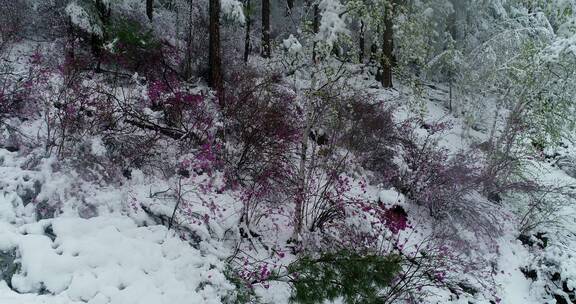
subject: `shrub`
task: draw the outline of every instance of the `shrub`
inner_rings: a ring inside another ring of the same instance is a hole
[[[226,298],[222,299],[224,303],[229,304],[234,304],[257,303],[258,298],[255,294],[253,289],[246,285],[244,279],[236,273],[234,269],[227,267],[224,273],[228,281],[230,281],[234,286],[234,292],[230,293]]]
[[[376,180],[382,182],[389,182],[389,178],[392,172],[398,170],[397,166],[393,161],[395,154],[394,148],[399,142],[399,131],[392,119],[393,117],[393,109],[385,106],[380,102],[373,102],[369,97],[363,96],[352,96],[350,99],[344,100],[340,103],[339,115],[345,125],[342,134],[342,145],[354,153],[363,168],[366,168],[376,174]]]
[[[154,35],[151,29],[147,28],[137,21],[129,19],[120,19],[112,22],[106,29],[107,34],[109,37],[105,48],[108,52],[108,57],[106,61],[110,64],[120,64],[121,67],[131,70],[142,71],[148,74],[155,75],[159,65],[162,63],[162,58],[163,44]]]
[[[334,253],[326,253],[318,258],[306,257],[301,258],[289,266],[288,270],[292,278],[293,292],[291,300],[298,303],[307,304],[321,303],[327,300],[332,301],[341,296],[346,304],[361,303],[382,303],[381,292],[389,287],[402,268],[400,256],[391,254],[386,256],[374,255],[361,255],[348,251],[342,251]]]
[[[422,139],[417,134],[413,122],[407,120],[402,127],[406,136],[401,142],[403,160],[406,166],[393,180],[397,189],[418,204],[425,206],[433,217],[439,218],[445,216],[464,201],[465,196],[479,188],[479,177],[481,169],[478,160],[471,151],[464,151],[451,155],[447,149],[440,146],[438,142],[438,136],[451,127],[442,123],[426,125],[426,135]],[[425,125],[418,122],[416,125]]]
[[[243,187],[243,193],[241,199],[245,205],[243,210],[242,221],[249,225],[257,222],[263,211],[272,206],[277,207],[283,207],[278,204],[279,198],[286,194],[294,173],[292,165],[293,153],[301,133],[296,111],[295,97],[289,89],[275,82],[274,77],[269,75],[260,75],[254,71],[249,70],[242,73],[238,72],[233,75],[234,89],[226,93],[227,98],[222,109],[225,121],[224,137],[228,143],[226,153],[226,162],[228,181],[231,186],[235,184]]]
[[[8,64],[0,64],[0,73],[5,77],[0,77],[0,118],[10,116],[14,116],[24,120],[30,119],[37,116],[40,108],[40,106],[37,98],[39,94],[36,89],[45,84],[50,76],[49,69],[45,67],[45,60],[41,53],[41,50],[37,49],[27,58],[27,62],[30,66],[27,72],[16,72],[12,66]]]

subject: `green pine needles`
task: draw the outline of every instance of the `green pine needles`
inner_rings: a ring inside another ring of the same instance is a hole
[[[304,257],[290,265],[288,269],[292,275],[293,292],[291,298],[292,302],[304,304],[313,304],[322,303],[326,300],[334,300],[341,297],[346,304],[361,304],[382,303],[381,294],[392,282],[401,269],[401,258],[397,255],[361,255],[348,251],[341,251],[334,253],[327,253],[318,258]]]

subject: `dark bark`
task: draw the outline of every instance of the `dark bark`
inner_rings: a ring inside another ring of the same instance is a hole
[[[381,83],[384,88],[393,88],[392,78],[393,56],[393,21],[395,5],[394,1],[392,1],[384,15],[384,26],[382,46],[381,67]]]
[[[67,23],[68,24],[67,29],[67,42],[65,46],[66,61],[64,73],[66,76],[70,75],[75,68],[76,63],[75,60],[75,43],[76,37],[73,25],[69,17]]]
[[[262,0],[262,57],[267,58],[271,58],[270,30],[270,0]]]
[[[287,5],[289,13],[291,13],[292,10],[294,6],[294,0],[287,0]]]
[[[209,80],[209,84],[213,89],[217,91],[221,105],[223,102],[223,80],[221,66],[220,32],[219,24],[220,8],[220,0],[210,0],[209,5]]]
[[[313,8],[313,31],[315,35],[319,32],[320,22],[320,12],[318,4],[316,3]],[[317,44],[314,40],[313,45],[313,52],[312,56],[313,62],[317,62],[318,58],[317,57],[317,53],[316,49]]]
[[[105,30],[109,22],[110,17],[111,13],[110,8],[106,6],[102,0],[96,0],[95,5],[96,10],[101,21],[104,26],[102,28],[102,36],[94,34],[91,35],[91,50],[95,58],[96,64],[95,71],[99,73],[101,70],[101,60],[103,48],[103,44],[106,38],[106,34]]]
[[[364,22],[362,19],[360,22],[359,45],[359,63],[363,63],[364,59],[365,51],[365,27]]]
[[[148,18],[150,22],[152,22],[153,16],[153,10],[154,0],[146,0],[146,13]]]
[[[251,0],[246,0],[246,2],[245,6],[247,14],[246,19],[246,26],[245,39],[244,58],[244,62],[247,64],[251,46],[250,45],[250,41],[251,21]]]
[[[161,134],[169,137],[175,140],[187,140],[191,139],[195,144],[202,145],[205,141],[201,137],[194,133],[172,127],[159,125],[149,121],[147,121],[138,117],[134,117],[133,119],[126,119],[125,122],[139,128],[148,130],[155,131]]]

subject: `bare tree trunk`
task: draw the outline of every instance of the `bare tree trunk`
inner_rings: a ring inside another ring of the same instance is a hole
[[[395,4],[393,0],[389,5],[387,10],[384,15],[384,26],[382,50],[381,63],[381,83],[384,88],[393,88],[392,77],[393,55],[393,28],[394,6]]]
[[[294,0],[287,0],[287,5],[288,11],[290,14],[294,6]]]
[[[105,25],[102,29],[102,36],[94,34],[91,35],[91,50],[95,57],[96,61],[96,65],[95,70],[97,73],[101,72],[101,60],[103,48],[103,43],[106,37],[106,33],[105,29],[109,22],[110,17],[111,13],[110,8],[101,0],[96,0],[95,5],[98,15],[103,25]]]
[[[218,93],[220,105],[223,105],[223,83],[221,67],[221,60],[220,39],[219,26],[220,4],[220,0],[210,0],[209,5],[209,77],[209,85]]]
[[[452,106],[453,92],[452,93],[453,79],[451,74],[449,77],[449,111],[451,114],[453,110]]]
[[[75,58],[75,43],[76,37],[72,23],[70,18],[68,18],[67,25],[67,40],[65,46],[65,50],[66,58],[65,56],[66,63],[64,66],[64,74],[66,77],[72,74],[75,69],[76,65]]]
[[[153,16],[153,10],[154,0],[146,0],[146,13],[148,18],[150,22],[152,22]]]
[[[251,21],[251,0],[246,0],[245,9],[246,13],[247,11],[246,22],[245,42],[244,55],[244,62],[247,64],[250,51],[250,41]]]
[[[313,31],[316,35],[319,31],[320,23],[320,18],[319,7],[317,3],[315,3],[313,9]],[[317,53],[316,48],[317,50],[317,44],[315,40],[313,43],[313,51],[312,58],[314,63],[316,63],[318,59],[317,57]]]
[[[262,57],[267,58],[271,58],[270,30],[270,0],[262,0]]]
[[[186,41],[185,57],[185,61],[183,65],[183,74],[185,79],[190,79],[192,75],[193,70],[193,66],[192,61],[193,56],[192,52],[193,48],[193,25],[192,27],[193,6],[189,4],[189,9],[188,16],[186,32],[186,38],[185,43]],[[176,12],[176,19],[179,15],[178,9]],[[176,23],[177,27],[179,25],[178,20]],[[180,40],[176,39],[177,43]],[[177,33],[179,32],[177,29]]]
[[[309,135],[311,128],[308,113],[305,113],[306,117],[306,125],[303,131],[301,142],[300,160],[298,174],[298,179],[297,192],[295,200],[294,227],[293,233],[291,239],[297,246],[300,243],[301,239],[300,239],[302,231],[304,227],[304,206],[306,194],[306,166]]]
[[[359,45],[359,63],[363,63],[364,59],[365,51],[365,27],[364,22],[362,19],[360,22]]]

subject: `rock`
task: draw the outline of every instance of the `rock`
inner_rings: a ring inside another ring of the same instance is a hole
[[[42,186],[40,182],[39,181],[35,181],[33,185],[33,189],[29,188],[22,188],[24,189],[19,188],[17,192],[22,201],[24,206],[26,206],[30,203],[34,201],[34,200],[38,195],[41,191]]]
[[[561,280],[561,274],[559,272],[555,272],[552,276],[551,278],[553,281],[557,281]]]
[[[502,199],[499,193],[495,192],[490,192],[487,197],[489,201],[496,203],[501,203],[502,201]]]
[[[534,281],[536,281],[538,277],[537,271],[533,269],[521,268],[520,269],[522,273],[523,273],[525,277],[530,279]]]
[[[548,246],[548,237],[545,237],[546,233],[542,232],[538,232],[538,233],[530,235],[522,234],[516,239],[520,240],[523,245],[526,246],[530,247],[536,244],[539,247],[543,249]]]
[[[190,175],[190,171],[186,169],[185,169],[182,168],[178,170],[178,175],[182,176],[184,178],[188,178],[192,175]]]
[[[20,264],[16,262],[17,256],[17,251],[15,249],[7,251],[0,251],[0,280],[4,280],[8,286],[12,289],[12,278],[14,274],[18,272],[20,268]]]
[[[570,293],[574,293],[575,291],[575,289],[574,288],[570,289],[568,286],[568,284],[567,280],[564,280],[563,283],[563,291],[569,294]]]
[[[568,284],[567,280],[564,280],[562,283],[562,289],[568,296],[571,302],[572,303],[576,303],[576,291],[573,287],[571,290],[568,286]]]
[[[554,293],[554,297],[555,299],[557,304],[570,304],[569,299],[563,294],[556,293],[555,295]]]
[[[98,211],[97,207],[91,204],[87,204],[85,203],[81,205],[80,205],[78,209],[78,213],[81,218],[86,219],[98,216]]]
[[[539,232],[533,235],[538,241],[539,239],[538,246],[543,249],[547,247],[548,245],[548,237],[546,237],[546,233],[542,232]]]
[[[56,238],[56,236],[53,230],[52,225],[49,225],[45,227],[44,231],[44,235],[46,235],[52,241],[54,241]]]
[[[530,247],[534,244],[534,242],[531,238],[531,236],[522,234],[517,238],[522,244],[522,245]]]
[[[324,145],[328,144],[328,139],[327,135],[323,130],[319,129],[317,130],[311,130],[309,134],[310,139],[315,142],[319,145]]]
[[[461,282],[457,284],[462,290],[463,292],[471,295],[475,295],[478,293],[478,289],[465,282]]]
[[[55,214],[56,216],[57,207],[50,205],[47,200],[39,202],[38,202],[35,209],[36,213],[36,220],[47,219],[54,218]]]
[[[558,167],[568,175],[574,178],[576,178],[576,158],[572,156],[561,156],[563,157],[559,157],[556,163]]]
[[[132,177],[132,170],[130,169],[124,169],[123,171],[122,169],[122,174],[126,179],[130,180]]]

